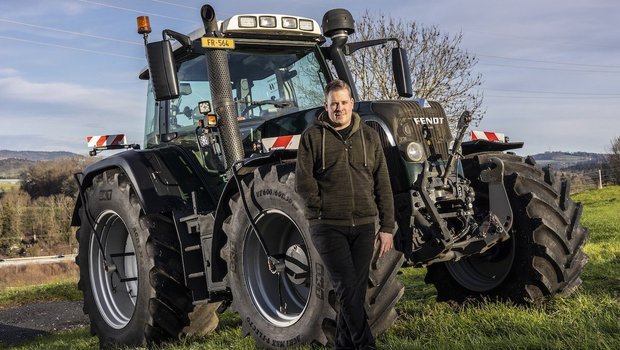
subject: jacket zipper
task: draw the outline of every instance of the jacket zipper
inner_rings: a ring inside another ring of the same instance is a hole
[[[351,172],[351,168],[349,158],[349,146],[345,140],[344,142],[345,148],[346,164],[348,175],[349,176],[351,192],[352,204],[351,209],[352,207],[353,213],[355,210],[355,195],[353,183],[353,180]],[[355,226],[355,222],[354,217],[352,212],[351,223],[354,228]],[[349,136],[349,138],[347,140],[351,138]]]

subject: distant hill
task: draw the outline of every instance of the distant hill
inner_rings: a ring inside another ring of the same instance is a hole
[[[10,158],[26,160],[35,161],[48,160],[52,160],[70,157],[79,156],[78,154],[70,152],[58,151],[20,151],[4,150],[0,150],[0,160]]]
[[[607,163],[606,157],[609,155],[605,154],[580,152],[572,152],[552,151],[533,155],[533,157],[536,161],[537,165],[542,166],[550,165],[557,170],[567,170],[580,171],[599,168],[603,164]]]
[[[18,178],[21,173],[27,169],[27,168],[35,163],[35,161],[22,159],[10,158],[5,159],[0,159],[0,179],[13,179]]]
[[[18,178],[21,173],[36,162],[39,161],[43,161],[54,160],[71,157],[81,157],[83,156],[71,152],[55,151],[50,152],[40,151],[22,151],[0,150],[0,179],[11,179]]]

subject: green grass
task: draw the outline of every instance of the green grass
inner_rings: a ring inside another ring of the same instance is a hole
[[[519,306],[503,303],[488,302],[476,305],[453,306],[446,303],[437,303],[434,299],[434,288],[423,283],[425,269],[403,269],[400,278],[406,286],[405,294],[397,306],[400,317],[390,330],[377,340],[381,349],[620,349],[620,185],[576,194],[573,199],[584,203],[582,223],[590,229],[590,237],[585,249],[590,258],[582,276],[584,283],[577,293],[567,298],[556,297],[540,306]],[[242,337],[240,333],[240,321],[237,315],[226,311],[222,316],[219,328],[212,335],[202,338],[186,339],[176,343],[164,345],[161,349],[255,349],[254,342],[250,337]],[[15,349],[88,349],[97,346],[97,340],[83,330],[79,330],[33,341]]]
[[[20,187],[20,183],[16,183],[0,182],[0,193],[3,192],[17,191]]]
[[[575,195],[574,199],[581,202],[584,206],[582,224],[590,230],[589,241],[584,249],[589,256],[589,262],[582,276],[583,282],[583,290],[594,295],[609,295],[616,298],[620,298],[620,186],[612,186],[597,190],[589,191]]]
[[[0,292],[0,309],[23,304],[39,301],[55,301],[64,300],[73,301],[82,299],[82,294],[77,288],[77,281],[74,277],[60,282],[46,284],[35,286],[30,286],[10,288],[10,287]]]
[[[91,337],[87,329],[80,329],[76,330],[60,332],[57,334],[40,338],[36,340],[19,345],[9,347],[5,347],[6,349],[43,350],[54,350],[77,349],[94,349],[98,348],[98,341],[96,337]]]

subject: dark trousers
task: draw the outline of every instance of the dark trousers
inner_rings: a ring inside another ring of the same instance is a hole
[[[335,343],[336,349],[367,349],[374,345],[374,340],[369,327],[364,306],[365,297],[368,283],[369,266],[372,256],[375,237],[375,225],[371,224],[351,227],[322,224],[311,225],[311,236],[314,244],[332,280],[340,308],[337,318],[337,327]]]

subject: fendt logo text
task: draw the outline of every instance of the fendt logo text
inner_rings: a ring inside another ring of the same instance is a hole
[[[443,124],[444,120],[444,118],[442,117],[434,117],[432,118],[413,118],[415,123],[418,125],[435,124]]]

